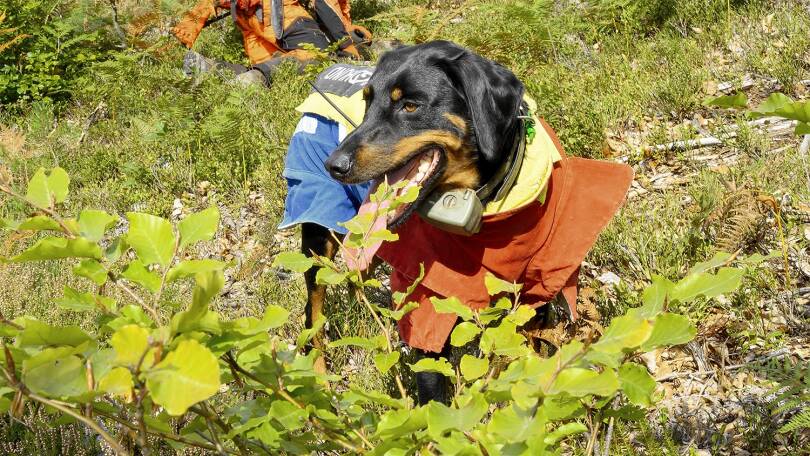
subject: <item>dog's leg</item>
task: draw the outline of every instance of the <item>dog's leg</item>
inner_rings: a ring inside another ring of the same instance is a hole
[[[307,256],[312,256],[312,253],[332,259],[336,254],[338,247],[337,242],[328,228],[312,223],[303,223],[302,228],[302,252]],[[322,316],[326,293],[326,286],[316,284],[316,268],[312,268],[304,274],[307,291],[307,301],[305,311],[305,327],[310,328]],[[323,334],[318,334],[312,339],[311,347],[321,349],[323,345]],[[316,360],[315,369],[322,373],[326,373],[325,362],[322,356]]]
[[[417,391],[418,401],[420,405],[424,405],[431,401],[435,401],[448,404],[450,400],[447,379],[444,375],[432,372],[418,372],[416,375]],[[424,352],[420,350],[415,350],[419,359],[427,357],[435,359],[442,357],[448,358],[449,354],[449,346],[446,344],[441,353]]]

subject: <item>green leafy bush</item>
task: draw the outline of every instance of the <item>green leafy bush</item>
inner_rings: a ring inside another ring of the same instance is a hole
[[[112,47],[94,9],[80,1],[43,2],[27,0],[9,0],[4,3],[2,12],[6,14],[2,28],[12,28],[23,37],[15,41],[0,53],[0,103],[12,103],[18,100],[28,101],[46,98],[53,99],[64,99],[81,79],[88,65],[104,58]]]
[[[394,293],[394,308],[379,307],[366,297],[364,288],[381,286],[377,280],[340,268],[330,259],[284,252],[275,263],[300,273],[317,266],[317,281],[330,285],[352,282],[359,290],[359,301],[372,313],[381,333],[372,337],[350,337],[332,341],[328,347],[351,346],[370,352],[377,370],[394,378],[396,391],[374,391],[352,386],[334,388],[342,378],[315,370],[319,350],[305,351],[305,346],[324,324],[323,319],[290,342],[272,332],[286,323],[290,312],[278,305],[268,305],[262,316],[227,319],[210,305],[223,288],[226,263],[211,259],[192,259],[187,254],[195,243],[212,239],[218,227],[219,211],[214,206],[176,223],[145,213],[127,212],[127,229],[115,236],[109,231],[122,220],[103,211],[85,209],[75,217],[60,216],[56,208],[68,198],[69,176],[60,168],[36,171],[23,194],[9,187],[7,175],[0,176],[0,191],[33,207],[31,216],[23,220],[1,220],[4,229],[39,233],[34,244],[3,261],[18,263],[70,259],[73,273],[87,284],[79,290],[67,286],[55,305],[87,315],[87,327],[50,325],[27,315],[11,320],[0,315],[3,344],[0,408],[19,418],[27,401],[43,404],[97,432],[118,455],[127,453],[121,442],[140,447],[154,446],[155,437],[175,448],[190,446],[228,454],[329,451],[377,454],[408,454],[432,450],[448,454],[550,454],[571,437],[589,430],[591,446],[604,420],[634,419],[657,399],[655,380],[632,357],[637,353],[690,341],[696,330],[686,317],[668,312],[669,303],[730,292],[739,286],[743,270],[726,267],[731,258],[720,256],[692,268],[685,279],[674,283],[658,276],[644,292],[642,305],[613,320],[598,341],[571,341],[545,360],[533,351],[520,329],[536,312],[519,301],[521,286],[489,275],[485,283],[496,304],[475,312],[454,297],[432,300],[438,312],[457,314],[461,321],[450,336],[452,346],[469,348],[456,367],[445,359],[424,359],[405,367],[393,342],[394,323],[417,305],[406,301],[408,293]],[[455,384],[451,402],[415,406],[401,378],[406,369],[415,372],[439,372]],[[346,224],[351,233],[345,244],[360,248],[380,240],[395,240],[397,235],[386,230],[371,232],[372,217],[360,216]],[[162,298],[170,284],[194,281],[192,297],[181,309]],[[392,187],[382,186],[375,197],[392,201],[387,211],[416,198],[413,190],[393,199]]]

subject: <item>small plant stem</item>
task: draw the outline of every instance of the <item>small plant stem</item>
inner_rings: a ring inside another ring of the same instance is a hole
[[[24,196],[16,192],[9,187],[4,185],[0,185],[0,191],[1,191],[9,195],[22,201],[38,210],[43,212],[55,220],[60,226],[63,232],[68,238],[73,239],[77,236],[70,230],[64,221],[64,219],[51,209],[39,206]]]
[[[127,286],[120,282],[119,278],[112,273],[113,272],[108,272],[108,276],[109,280],[127,294],[152,316],[156,324],[160,325],[160,317],[156,309],[150,306],[131,289]]]
[[[18,330],[22,330],[25,328],[24,327],[12,321],[7,319],[1,312],[0,315],[0,323],[5,324],[14,328]]]
[[[210,417],[208,416],[204,416],[204,419],[209,432],[210,433],[218,453],[222,456],[228,454],[224,452],[224,449],[217,432]]]
[[[375,310],[365,295],[362,288],[358,290],[358,294],[361,300],[372,315],[374,320],[383,332],[386,342],[388,353],[392,353],[394,350],[391,341],[390,332],[380,319]],[[407,398],[407,394],[397,367],[397,371],[394,375],[395,381],[399,390],[402,399]]]
[[[236,361],[230,353],[226,353],[224,357],[225,361],[236,371],[248,378],[258,383],[300,409],[306,408],[288,393],[285,389],[270,384],[242,368]],[[334,440],[340,446],[354,453],[363,453],[362,449],[357,447],[344,439],[339,435],[324,426],[317,417],[311,417],[309,421],[312,425]]]
[[[178,435],[155,430],[146,430],[149,434],[178,442],[195,447],[205,449],[211,451],[218,451],[215,446],[188,439]],[[97,409],[95,409],[96,414],[116,422],[132,430],[137,431],[137,427],[134,425],[120,418]],[[237,456],[241,456],[240,454],[227,448],[223,448],[224,453]]]
[[[194,406],[190,407],[191,411],[216,424],[226,434],[231,432],[231,426],[214,413],[205,402],[201,402],[199,406]],[[235,436],[233,440],[242,455],[247,455],[249,453],[244,441],[241,437]]]
[[[153,308],[155,309],[159,308],[159,303],[163,293],[165,286],[166,282],[166,278],[171,265],[175,260],[177,256],[179,248],[179,238],[178,233],[175,233],[175,243],[173,251],[172,256],[168,264],[164,269],[161,279],[160,287],[155,295],[153,302]]]

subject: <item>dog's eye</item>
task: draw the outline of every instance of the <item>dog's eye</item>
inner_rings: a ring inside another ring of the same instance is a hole
[[[417,110],[418,106],[414,103],[409,102],[405,102],[403,106],[403,109],[407,112],[411,113]]]

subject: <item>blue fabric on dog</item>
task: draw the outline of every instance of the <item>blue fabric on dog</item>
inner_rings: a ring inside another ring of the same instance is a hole
[[[288,185],[284,217],[278,229],[287,229],[301,223],[313,223],[326,227],[344,235],[348,231],[337,223],[347,221],[356,215],[359,207],[369,191],[370,183],[347,185],[338,182],[329,175],[324,166],[324,162],[341,141],[344,134],[343,128],[338,123],[317,115],[307,113],[303,115],[290,141],[285,162],[284,176]]]

